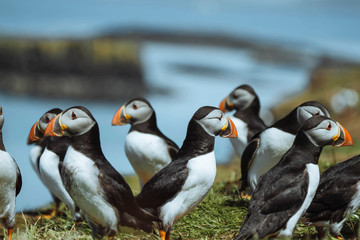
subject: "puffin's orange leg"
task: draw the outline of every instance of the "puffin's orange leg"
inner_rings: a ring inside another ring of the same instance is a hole
[[[166,232],[162,230],[160,230],[160,236],[161,240],[166,240]]]
[[[245,192],[242,192],[241,194],[241,198],[244,198],[249,200],[253,197]]]
[[[8,229],[8,240],[11,240],[13,231],[12,227],[11,229]]]

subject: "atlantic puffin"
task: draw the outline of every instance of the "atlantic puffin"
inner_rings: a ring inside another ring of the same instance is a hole
[[[22,180],[20,170],[16,162],[6,150],[3,142],[3,138],[2,129],[4,122],[4,118],[2,108],[0,105],[0,160],[1,164],[0,171],[0,219],[2,224],[7,228],[8,234],[8,239],[11,240],[14,226],[15,222],[16,204],[16,197],[19,193],[21,189],[22,185]]]
[[[306,211],[315,195],[319,183],[320,175],[318,165],[318,159],[323,147],[327,145],[332,145],[336,147],[353,145],[350,133],[338,123],[324,116],[316,116],[307,120],[297,134],[292,146],[275,166],[266,173],[260,177],[259,183],[253,194],[249,204],[247,215],[235,240],[248,239],[255,236],[261,239],[271,235],[275,235],[287,237],[291,236],[295,226],[302,214]]]
[[[254,191],[258,182],[259,177],[265,173],[278,163],[281,158],[290,147],[294,141],[297,132],[305,121],[310,118],[317,115],[331,117],[326,107],[316,101],[309,101],[300,105],[291,111],[288,115],[274,123],[273,125],[255,135],[246,147],[243,153],[241,161],[241,170],[242,190],[245,190],[248,185],[250,185],[251,190],[250,192]]]
[[[157,125],[155,111],[149,102],[143,98],[135,98],[130,100],[118,109],[113,118],[112,125],[121,125],[130,124],[131,126],[125,140],[125,153],[136,173],[139,179],[141,189],[147,181],[161,169],[173,160],[176,156],[179,149],[177,145],[160,131]]]
[[[48,111],[41,116],[32,126],[28,137],[27,144],[29,145],[34,144],[30,151],[30,162],[34,170],[42,182],[47,188],[49,190],[52,197],[55,203],[55,206],[51,213],[40,216],[46,218],[50,218],[57,215],[58,210],[61,200],[55,195],[53,193],[48,187],[46,183],[46,180],[41,177],[40,170],[40,166],[39,164],[41,155],[42,155],[49,141],[45,140],[44,133],[47,126],[50,121],[58,114],[63,110],[57,108],[53,108]]]
[[[44,215],[45,218],[55,216],[57,213],[59,202],[64,202],[69,209],[73,217],[73,221],[78,222],[82,219],[79,208],[75,204],[73,200],[67,192],[63,183],[60,175],[60,171],[65,154],[70,144],[70,138],[66,136],[60,137],[48,136],[44,137],[46,145],[37,162],[37,166],[39,171],[40,177],[43,183],[49,190],[53,196],[61,201],[54,201],[57,203],[53,212],[49,215]],[[38,129],[40,132],[44,133],[47,126],[52,119],[58,114],[62,112],[62,110],[58,108],[54,108],[47,112],[35,123],[33,128]],[[36,135],[31,135],[31,131],[29,139],[36,139]]]
[[[57,137],[66,136],[70,137],[71,142],[65,155],[61,171],[61,176],[66,189],[76,204],[82,211],[92,230],[93,238],[97,238],[107,236],[112,240],[118,229],[119,225],[142,229],[147,232],[153,231],[153,221],[157,221],[158,219],[140,208],[135,199],[129,186],[124,179],[107,160],[102,152],[98,125],[95,119],[88,109],[82,106],[74,106],[65,110],[51,121],[45,131],[45,136],[53,136]]]
[[[198,205],[204,198],[212,186],[216,175],[216,163],[214,151],[215,136],[219,135],[222,137],[237,137],[236,127],[232,121],[220,110],[214,107],[205,106],[197,110],[188,124],[187,133],[186,137],[176,159],[168,164],[156,174],[146,183],[141,191],[136,197],[136,199],[140,206],[161,219],[159,226],[161,240],[170,239],[170,231],[172,227],[181,217],[185,215]]]
[[[345,221],[349,217],[360,207],[360,155],[357,155],[343,162],[336,164],[321,174],[320,181],[316,194],[310,206],[301,219],[303,223],[316,226],[319,232],[322,232],[322,227],[329,227],[331,235],[341,240],[341,234],[340,232]]]
[[[242,155],[245,148],[254,135],[261,131],[265,130],[267,127],[263,120],[259,117],[260,109],[260,101],[257,94],[252,87],[246,84],[243,84],[234,89],[231,93],[222,100],[219,107],[224,113],[229,112],[235,110],[236,112],[230,118],[234,123],[236,127],[238,134],[238,138],[231,138],[230,141],[237,155],[241,158]]]

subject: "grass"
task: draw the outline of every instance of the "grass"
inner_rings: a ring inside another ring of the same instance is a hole
[[[207,240],[214,239],[233,239],[237,233],[247,212],[248,200],[242,199],[238,191],[238,180],[240,176],[240,161],[237,157],[232,162],[226,165],[218,166],[217,176],[213,187],[203,202],[187,215],[179,220],[174,226],[172,233],[172,239],[202,239]],[[341,86],[354,89],[360,92],[360,86],[357,81],[360,77],[360,67],[337,68],[327,67],[316,70],[312,77],[312,83],[306,91],[288,100],[283,104],[274,109],[275,118],[279,118],[302,102],[310,100],[317,100],[329,107],[331,97]],[[91,239],[91,231],[85,222],[76,227],[71,220],[71,213],[62,206],[60,215],[50,220],[43,219],[37,220],[25,214],[18,214],[16,218],[16,227],[14,232],[13,239],[65,239]],[[359,154],[360,144],[359,138],[360,134],[360,126],[358,122],[360,110],[360,103],[353,108],[348,109],[342,114],[331,113],[332,118],[338,121],[346,127],[353,136],[354,146],[350,147],[334,149],[330,147],[325,147],[319,161],[321,171],[339,162]],[[342,232],[345,239],[355,239],[359,232],[359,220],[360,210],[355,215],[348,219],[344,225]],[[121,228],[115,239],[160,239],[156,234],[148,234],[128,228]],[[297,224],[291,239],[317,239],[315,228]],[[140,191],[136,176],[130,176],[125,178],[136,194]],[[334,239],[327,235],[326,239]]]

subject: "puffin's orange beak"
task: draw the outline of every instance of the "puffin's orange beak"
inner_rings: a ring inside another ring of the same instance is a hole
[[[337,123],[340,129],[340,133],[338,134],[333,137],[334,143],[331,145],[335,147],[352,146],[353,145],[353,141],[351,136],[347,129],[344,128],[341,124]]]
[[[53,136],[60,137],[64,135],[63,131],[63,127],[61,126],[60,121],[61,117],[60,114],[59,114],[50,121],[45,131],[45,137]]]
[[[229,117],[225,116],[227,119],[227,124],[223,126],[222,133],[220,135],[221,137],[230,138],[237,138],[238,134],[237,135],[237,130],[233,122]]]
[[[125,109],[125,105],[123,105],[115,114],[112,120],[112,125],[117,126],[125,125],[126,124],[130,122],[131,116],[127,114],[126,115]]]
[[[229,101],[229,96],[228,96],[222,100],[219,106],[219,109],[225,113],[225,112],[229,112],[229,111],[233,110],[234,105],[233,103]]]
[[[27,144],[31,144],[36,142],[40,140],[43,136],[43,134],[39,129],[38,127],[39,123],[39,119],[32,127],[29,134]]]

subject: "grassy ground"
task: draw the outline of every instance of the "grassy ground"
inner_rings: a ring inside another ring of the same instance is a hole
[[[172,239],[233,239],[238,231],[247,212],[248,201],[241,198],[238,191],[238,180],[240,176],[240,160],[236,157],[232,162],[226,165],[218,166],[218,172],[214,186],[202,203],[186,216],[179,220],[172,232]],[[357,81],[360,77],[360,67],[336,68],[329,68],[321,68],[314,72],[312,79],[312,83],[305,92],[288,100],[282,105],[274,109],[275,118],[279,118],[302,102],[310,100],[318,100],[330,107],[331,96],[342,87],[352,88],[360,92],[360,86]],[[43,219],[37,220],[28,215],[18,214],[16,219],[17,225],[13,239],[91,239],[91,231],[85,222],[76,227],[72,222],[70,213],[63,207],[60,215],[50,220]],[[321,156],[319,163],[322,171],[330,166],[360,153],[359,149],[360,123],[358,125],[360,104],[355,107],[347,110],[341,114],[335,114],[331,112],[332,118],[343,124],[353,136],[354,147],[334,149],[330,147],[325,148]],[[115,239],[160,239],[155,235],[141,232],[126,228],[121,228]],[[355,239],[359,230],[359,211],[352,218],[346,221],[342,233],[346,239]],[[314,228],[298,224],[291,239],[316,239],[316,232]],[[126,178],[136,194],[140,190],[135,176]],[[325,239],[331,239],[328,235]]]

